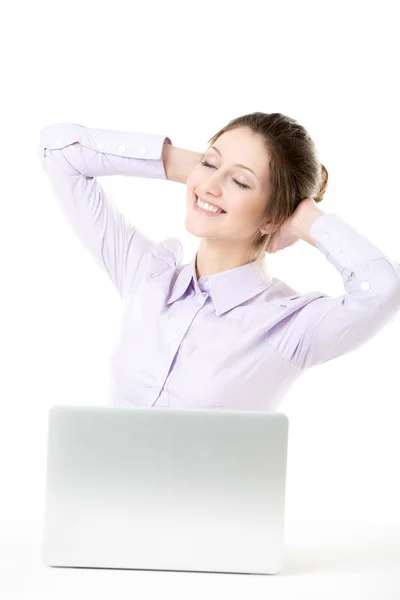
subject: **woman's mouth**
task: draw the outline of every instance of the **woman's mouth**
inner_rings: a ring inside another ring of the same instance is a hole
[[[197,196],[195,194],[194,203],[194,210],[204,215],[212,216],[217,217],[215,216],[220,216],[226,214],[226,211],[222,210],[223,209],[218,209],[218,211],[214,211],[208,210],[205,208],[203,208],[197,204],[197,200],[198,200]]]

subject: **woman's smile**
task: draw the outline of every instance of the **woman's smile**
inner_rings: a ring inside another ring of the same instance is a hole
[[[197,204],[197,200],[198,200],[197,196],[195,194],[194,203],[194,210],[204,215],[213,216],[221,216],[227,212],[223,211],[221,210],[223,209],[218,209],[218,212],[213,211],[203,208]],[[212,206],[214,205],[209,205]]]

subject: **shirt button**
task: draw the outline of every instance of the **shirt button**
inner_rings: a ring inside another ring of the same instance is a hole
[[[97,148],[101,150],[104,149],[105,145],[103,142],[99,142],[98,144],[97,142]]]
[[[329,234],[326,232],[324,232],[323,235],[326,239],[327,238],[329,237]]]
[[[341,246],[335,246],[335,250],[339,252],[342,252],[342,250]]]
[[[363,291],[370,289],[371,287],[369,282],[362,282],[361,286],[360,286],[362,290],[365,290]]]
[[[121,152],[126,152],[127,148],[125,146],[121,145],[119,146],[118,147],[118,151]]]
[[[178,336],[178,331],[172,331],[170,334],[170,338],[172,339],[176,339]]]
[[[142,146],[139,150],[140,154],[145,155],[147,152],[147,148],[144,146]]]

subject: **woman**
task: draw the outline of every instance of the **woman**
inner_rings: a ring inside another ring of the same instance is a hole
[[[257,112],[235,118],[212,137],[205,153],[201,154],[173,146],[170,138],[163,135],[89,128],[73,123],[58,123],[41,129],[40,158],[67,220],[100,267],[108,274],[124,303],[120,335],[112,354],[110,405],[143,406],[275,411],[289,388],[306,369],[350,352],[367,342],[398,312],[400,305],[400,265],[337,215],[323,212],[319,206],[327,185],[327,171],[319,161],[314,143],[304,127],[286,115]],[[200,239],[199,248],[190,263],[182,265],[182,245],[176,237],[156,243],[126,220],[95,177],[116,174],[169,180],[186,184],[186,229]],[[271,277],[264,265],[265,255],[294,244],[299,238],[315,246],[340,273],[346,293],[334,298],[317,291],[300,294],[281,280]]]

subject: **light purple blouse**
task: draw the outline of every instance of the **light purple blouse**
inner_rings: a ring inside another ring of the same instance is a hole
[[[375,245],[336,214],[326,212],[311,225],[310,232],[318,249],[342,276],[345,293],[335,298],[317,291],[300,294],[281,280],[270,276],[264,281],[253,263],[197,279],[195,269],[196,253],[188,264],[182,264],[182,246],[178,238],[167,238],[158,243],[146,236],[123,216],[95,177],[118,175],[166,179],[162,158],[163,143],[173,143],[166,135],[90,128],[67,122],[45,126],[40,133],[39,156],[62,211],[81,242],[114,285],[122,301],[121,328],[111,356],[109,404],[114,406],[194,408],[275,411],[290,387],[306,369],[355,350],[377,334],[385,324],[392,320],[400,307],[400,264],[389,258]],[[71,146],[78,140],[82,146]]]

